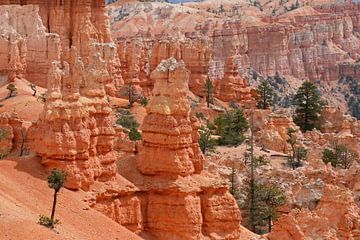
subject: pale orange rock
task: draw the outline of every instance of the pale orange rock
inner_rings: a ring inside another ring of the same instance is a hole
[[[120,63],[117,54],[116,46],[113,42],[110,35],[109,22],[105,7],[105,2],[98,1],[93,3],[86,0],[68,0],[60,2],[52,1],[33,0],[19,1],[14,0],[6,1],[2,0],[0,5],[9,4],[17,4],[25,6],[12,5],[0,7],[10,10],[9,14],[1,14],[1,22],[5,22],[4,28],[11,27],[12,31],[10,39],[11,44],[7,44],[6,48],[1,48],[0,53],[0,61],[2,61],[1,50],[6,49],[5,54],[11,53],[11,58],[9,63],[3,66],[9,65],[9,72],[10,78],[17,74],[19,75],[24,74],[27,80],[43,87],[47,86],[47,78],[48,70],[54,60],[63,60],[70,62],[72,58],[71,54],[75,51],[87,65],[89,63],[92,53],[89,45],[93,44],[96,50],[107,63],[106,67],[109,73],[109,77],[103,80],[108,94],[115,95],[115,87],[119,87],[123,82],[120,71]],[[6,43],[10,41],[5,39]],[[9,45],[11,49],[7,49]],[[0,40],[0,45],[3,40]]]
[[[199,124],[195,117],[190,117],[190,106],[187,99],[189,72],[182,61],[177,61],[174,57],[161,62],[151,75],[155,82],[153,95],[147,107],[147,115],[142,126],[143,148],[137,158],[139,172],[136,177],[129,173],[125,173],[146,195],[144,204],[147,210],[144,229],[158,239],[205,239],[238,239],[241,233],[240,228],[240,214],[235,200],[229,192],[227,184],[213,175],[203,170],[203,163],[204,159],[197,142],[199,137],[198,132]]]
[[[13,142],[14,134],[13,127],[9,124],[9,120],[10,116],[7,114],[2,114],[0,117],[0,157],[2,158],[9,154],[13,148]]]
[[[292,210],[289,215],[280,218],[278,222],[275,225],[272,232],[268,235],[268,239],[292,239],[297,240],[309,238],[316,239],[316,238],[327,239],[358,239],[360,236],[360,209],[355,203],[353,198],[350,192],[339,187],[331,185],[325,185],[324,193],[314,211],[304,210]]]

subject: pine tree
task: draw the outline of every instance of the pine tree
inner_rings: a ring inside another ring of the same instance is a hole
[[[278,216],[277,211],[278,207],[284,204],[286,200],[285,196],[283,192],[279,187],[274,184],[266,183],[259,183],[258,181],[254,181],[253,186],[253,194],[251,188],[251,184],[249,184],[245,190],[245,196],[244,205],[245,211],[252,208],[253,217],[249,219],[248,223],[251,227],[252,231],[259,234],[265,233],[266,231],[271,232],[272,228],[272,224],[274,220],[276,220]],[[251,208],[250,203],[253,203]]]
[[[40,224],[50,228],[53,228],[56,223],[59,221],[54,219],[55,215],[55,211],[57,202],[57,195],[61,188],[62,188],[66,181],[67,173],[63,171],[55,169],[54,168],[48,177],[48,187],[54,189],[53,202],[52,208],[51,217],[49,218],[45,216],[40,216],[39,224],[40,222]]]
[[[263,80],[259,86],[258,85],[257,91],[259,95],[260,98],[259,99],[257,106],[260,109],[268,109],[272,106],[273,102],[273,99],[274,95],[273,90],[268,82],[268,80]]]
[[[287,142],[290,144],[291,148],[291,154],[292,155],[288,156],[288,162],[289,164],[292,168],[294,170],[297,168],[302,166],[302,162],[307,159],[307,150],[299,145],[295,130],[291,128],[290,127],[287,131],[287,137],[288,135]]]
[[[338,167],[338,166],[344,169],[349,169],[353,163],[354,161],[358,161],[359,157],[357,153],[349,149],[346,145],[340,144],[335,143],[333,147],[331,148],[326,148],[323,153],[322,159],[325,164],[326,162],[326,164],[330,162],[333,167]]]
[[[293,103],[296,107],[295,117],[294,118],[294,122],[300,127],[303,132],[314,129],[316,127],[318,127],[319,113],[321,112],[323,105],[322,101],[321,101],[319,92],[314,84],[306,80],[299,89],[293,99]]]
[[[206,127],[202,126],[199,130],[200,134],[199,143],[200,148],[203,153],[204,154],[209,151],[213,150],[216,142],[214,138],[213,140],[211,137],[211,130]]]
[[[245,140],[244,135],[245,131],[248,129],[248,124],[243,112],[241,109],[236,109],[227,113],[219,116],[215,120],[215,124],[217,127],[217,132],[220,136],[217,142],[221,145],[237,146],[241,144]]]
[[[205,84],[206,97],[207,107],[210,107],[210,104],[213,104],[213,86],[212,82],[208,76]]]
[[[11,83],[7,85],[7,90],[9,90],[9,95],[6,97],[7,99],[15,96],[17,92],[17,86],[16,88],[15,84]]]

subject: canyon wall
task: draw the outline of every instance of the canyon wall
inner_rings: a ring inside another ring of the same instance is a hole
[[[226,101],[235,100],[241,101],[243,97],[249,95],[248,84],[249,73],[255,70],[264,76],[289,76],[299,80],[306,79],[325,82],[338,80],[344,71],[340,65],[345,62],[353,63],[360,58],[360,39],[359,34],[360,4],[332,5],[332,7],[319,7],[315,9],[308,7],[298,9],[276,17],[261,18],[257,23],[244,23],[239,20],[220,18],[215,19],[210,18],[206,21],[193,23],[193,29],[189,30],[175,21],[182,15],[178,13],[164,18],[160,13],[157,17],[156,5],[146,4],[145,16],[152,14],[156,16],[139,20],[139,15],[132,16],[130,12],[126,19],[126,23],[136,30],[140,22],[152,21],[149,29],[157,32],[162,30],[163,36],[156,35],[152,36],[149,32],[129,32],[122,22],[113,17],[112,21],[113,35],[118,45],[118,50],[123,72],[139,79],[142,86],[146,88],[154,86],[150,74],[161,60],[171,56],[184,61],[191,74],[189,85],[191,90],[197,95],[204,96],[204,84],[208,75],[214,81],[216,97]],[[168,29],[165,24],[174,25],[179,32],[174,36],[173,29]],[[189,16],[184,13],[184,18]]]
[[[105,2],[100,0],[76,0],[54,1],[28,0],[1,0],[0,5],[9,4],[16,4],[25,5],[24,9],[17,6],[8,6],[2,15],[6,24],[4,25],[14,25],[15,30],[4,39],[11,42],[10,50],[19,52],[18,56],[12,58],[19,58],[18,63],[14,64],[12,59],[7,60],[10,69],[25,72],[26,79],[42,87],[46,87],[48,70],[54,60],[60,60],[69,62],[71,59],[71,51],[76,51],[85,63],[89,63],[91,56],[87,43],[92,42],[98,45],[101,56],[108,62],[107,67],[110,74],[108,78],[104,80],[109,94],[114,94],[114,87],[122,84],[119,61],[116,55],[116,47],[113,43],[110,34],[108,17],[105,8]],[[61,46],[60,56],[57,51],[59,48],[52,46],[55,44]],[[13,65],[23,65],[26,61],[26,67],[25,71],[21,66],[14,67]],[[50,42],[48,38],[59,38]],[[25,51],[23,46],[27,46]],[[6,63],[6,59],[1,61]],[[14,34],[19,40],[15,39]],[[42,17],[38,17],[37,13]],[[51,35],[55,33],[58,35]]]

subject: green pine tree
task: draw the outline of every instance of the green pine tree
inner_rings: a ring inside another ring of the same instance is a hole
[[[268,81],[269,80],[263,80],[259,86],[258,85],[257,91],[259,95],[260,98],[259,99],[257,106],[260,109],[269,109],[273,104],[273,99],[274,95],[273,90],[270,85]]]
[[[303,132],[314,129],[314,128],[318,128],[319,113],[321,112],[323,105],[322,101],[321,101],[319,92],[315,85],[309,81],[305,81],[299,89],[293,99],[293,103],[296,107],[295,117],[294,118],[294,122],[300,127]]]
[[[57,195],[61,188],[62,188],[66,181],[67,173],[61,170],[53,169],[49,176],[48,177],[48,187],[54,189],[53,202],[52,210],[51,213],[51,217],[49,218],[45,216],[40,216],[39,223],[47,227],[51,228],[55,227],[53,226],[58,223],[58,222],[59,221],[54,219],[55,215],[55,210],[57,202]]]
[[[241,144],[245,140],[244,133],[249,128],[248,123],[246,119],[242,110],[240,109],[236,109],[219,116],[215,120],[215,124],[217,127],[217,134],[221,135],[218,141],[219,145],[223,145],[236,146]]]

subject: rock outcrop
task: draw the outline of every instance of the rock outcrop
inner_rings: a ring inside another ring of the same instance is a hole
[[[0,40],[0,46],[4,46],[0,51],[0,60],[9,71],[10,80],[14,74],[24,74],[27,80],[43,87],[47,86],[48,69],[51,67],[53,61],[65,61],[70,62],[72,57],[71,55],[74,49],[86,64],[89,64],[92,53],[88,46],[92,43],[97,45],[97,50],[103,59],[108,63],[106,67],[109,73],[108,78],[104,79],[108,94],[114,94],[114,86],[118,86],[122,84],[122,80],[120,72],[120,64],[116,52],[116,47],[113,43],[110,34],[108,18],[106,13],[104,1],[72,0],[60,1],[24,0],[26,1],[8,0],[1,0],[0,5],[9,4],[17,4],[25,6],[12,5],[2,7],[3,9],[1,14],[2,22],[6,23],[3,27],[12,29]],[[1,54],[7,54],[11,52],[11,58],[6,62],[2,59]],[[2,40],[9,43],[1,43]],[[3,53],[3,49],[7,51]]]
[[[360,238],[360,208],[356,205],[350,192],[336,186],[329,185],[325,185],[324,190],[324,194],[317,205],[314,211],[304,210],[292,210],[289,215],[282,216],[274,227],[272,232],[269,234],[268,239],[272,240],[279,239],[289,240],[312,239],[356,239]]]
[[[185,7],[180,7],[163,3],[144,3],[136,1],[120,5],[116,3],[109,6],[112,17],[112,33],[118,44],[118,49],[123,71],[132,76],[137,76],[141,86],[147,94],[154,84],[149,75],[162,60],[171,57],[184,61],[191,74],[189,85],[192,92],[199,96],[203,96],[205,82],[208,76],[213,80],[215,97],[225,101],[236,101],[241,103],[251,100],[251,92],[248,87],[253,87],[253,83],[245,81],[252,78],[252,73],[256,72],[264,76],[280,76],[294,88],[282,90],[279,96],[291,95],[304,79],[318,81],[324,86],[330,85],[344,75],[358,77],[358,60],[360,56],[359,19],[360,4],[347,2],[346,4],[326,4],[322,6],[316,3],[286,13],[278,16],[264,16],[263,12],[253,13],[239,20],[226,17],[227,14],[212,14],[201,7],[201,3],[194,3]],[[345,99],[330,99],[336,103],[344,103]],[[325,90],[324,96],[331,95],[330,90]],[[232,4],[234,9],[239,9],[238,4]],[[149,27],[143,29],[144,24]],[[343,111],[347,108],[344,104]]]
[[[151,76],[155,82],[153,93],[154,94],[147,107],[147,115],[142,126],[143,148],[136,159],[121,165],[120,172],[140,189],[144,221],[144,232],[153,236],[157,239],[207,239],[238,239],[240,235],[240,214],[235,200],[228,190],[228,185],[217,176],[209,173],[203,169],[204,158],[197,143],[199,136],[197,132],[199,125],[195,117],[190,116],[190,106],[186,97],[188,90],[189,72],[182,61],[171,58],[161,62]],[[139,172],[129,171],[129,165],[135,166],[136,161]]]
[[[12,127],[9,123],[9,116],[6,114],[2,114],[0,117],[0,159],[1,159],[10,153],[13,148],[13,144],[14,132]]]

